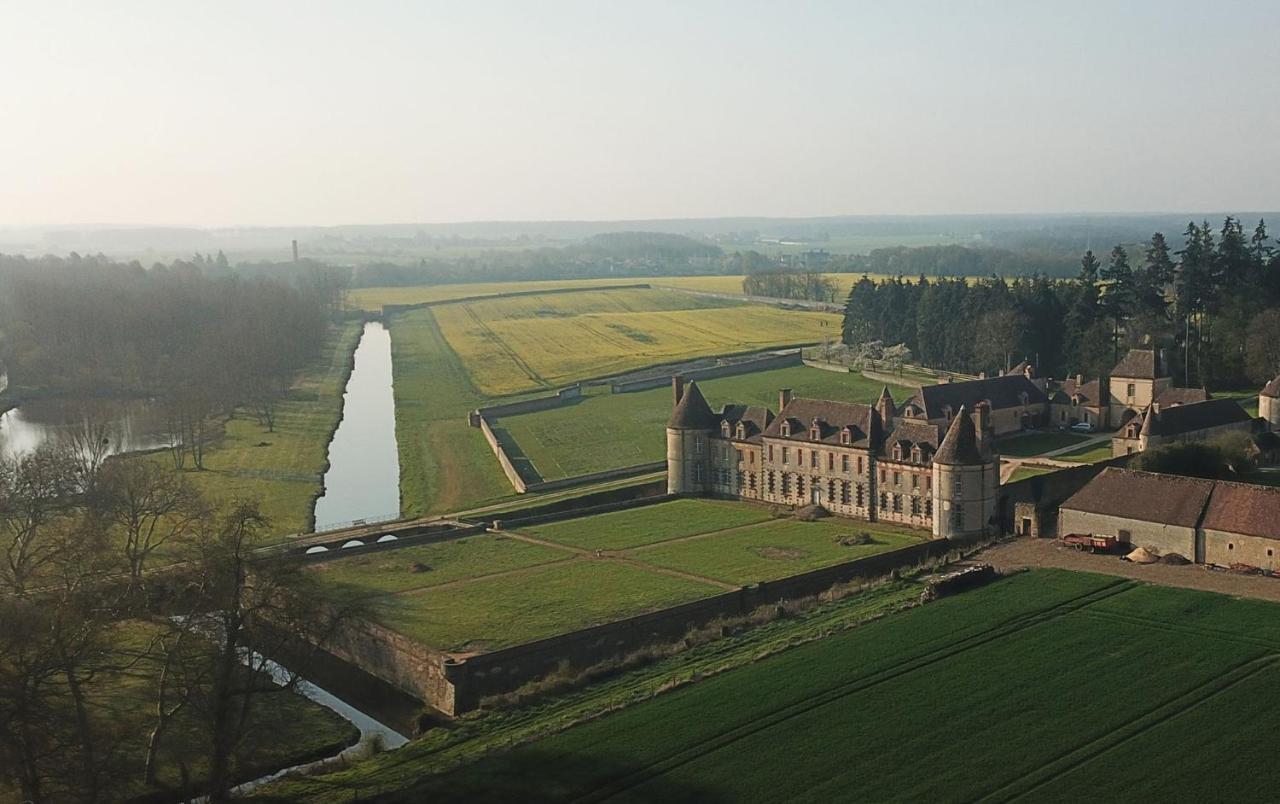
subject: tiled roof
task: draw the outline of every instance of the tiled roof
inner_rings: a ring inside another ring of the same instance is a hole
[[[1074,379],[1068,379],[1062,383],[1061,390],[1069,397],[1078,397],[1082,404],[1096,406],[1105,403],[1106,387],[1098,378],[1080,384]]]
[[[868,405],[825,400],[794,398],[765,429],[764,435],[773,438],[787,438],[800,441],[813,441],[810,431],[816,419],[819,431],[818,443],[841,444],[841,430],[847,426],[851,429],[853,445],[878,449],[882,434],[879,415]],[[790,424],[790,436],[782,436],[782,426],[784,422]]]
[[[936,451],[945,436],[942,427],[924,422],[902,419],[898,419],[886,440],[887,445],[899,442],[908,442],[913,445],[918,444],[927,445]]]
[[[1171,387],[1164,390],[1156,400],[1162,407],[1203,402],[1209,400],[1210,396],[1206,389],[1200,388],[1187,388]]]
[[[737,404],[725,405],[720,417],[720,421],[729,423],[731,430],[731,437],[736,438],[736,426],[740,421],[744,426],[744,439],[750,441],[758,441],[774,417],[772,411],[762,406],[748,406]]]
[[[689,382],[686,386],[680,400],[675,406],[666,427],[672,429],[683,429],[702,430],[715,428],[718,423],[716,418],[695,382]]]
[[[923,386],[913,399],[918,401],[928,419],[943,418],[948,407],[954,412],[963,406],[972,410],[977,403],[988,400],[993,411],[1022,405],[1022,394],[1026,395],[1028,404],[1046,403],[1047,398],[1043,391],[1022,374],[976,380]]]
[[[1203,524],[1204,528],[1272,539],[1280,539],[1280,489],[1249,484],[1219,481],[1214,489],[1206,510]]]
[[[1160,408],[1157,414],[1153,406],[1146,410],[1142,431],[1144,435],[1175,436],[1226,425],[1249,422],[1251,418],[1245,410],[1233,399],[1212,399],[1205,401]]]
[[[1062,510],[1071,510],[1183,527],[1196,527],[1214,486],[1214,481],[1109,467],[1061,505]]]
[[[940,447],[934,457],[934,462],[946,465],[970,465],[981,464],[985,462],[978,446],[975,427],[967,408],[962,407],[954,418]]]
[[[1111,372],[1111,376],[1129,379],[1154,379],[1165,376],[1156,351],[1151,349],[1131,349],[1117,364]]]

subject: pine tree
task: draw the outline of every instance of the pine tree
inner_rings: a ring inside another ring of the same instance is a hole
[[[1111,321],[1114,358],[1118,360],[1120,336],[1124,323],[1133,311],[1135,295],[1135,277],[1129,263],[1127,252],[1122,245],[1116,244],[1111,253],[1109,263],[1101,272],[1101,278],[1104,283],[1104,290],[1100,302],[1101,311]]]
[[[1162,288],[1173,284],[1176,276],[1176,268],[1170,256],[1170,250],[1164,235],[1157,231],[1152,237],[1145,254],[1145,265],[1149,281],[1154,285]]]

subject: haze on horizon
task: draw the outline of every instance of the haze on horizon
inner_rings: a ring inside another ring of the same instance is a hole
[[[1070,4],[834,3],[519,3],[124,2],[108,4],[0,2],[0,225],[87,224],[257,225],[760,216],[1280,209],[1280,3],[1080,2]]]

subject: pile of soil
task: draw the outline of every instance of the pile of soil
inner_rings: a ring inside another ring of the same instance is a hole
[[[415,563],[410,566],[410,571],[414,573],[420,573],[427,572],[431,571],[431,567],[425,564],[421,563]]]
[[[812,521],[831,516],[830,512],[820,506],[811,504],[797,510],[795,518],[802,521]]]
[[[1159,560],[1159,556],[1149,551],[1142,547],[1139,547],[1124,557],[1131,562],[1142,564],[1150,564],[1155,563]]]
[[[1160,563],[1171,565],[1187,565],[1193,563],[1182,555],[1175,553],[1170,553],[1160,557]]]

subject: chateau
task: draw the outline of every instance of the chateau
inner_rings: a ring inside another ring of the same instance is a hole
[[[958,538],[980,536],[995,531],[999,460],[990,418],[990,405],[979,401],[972,414],[964,403],[947,416],[947,423],[898,416],[887,387],[874,406],[793,397],[789,389],[781,390],[777,414],[762,406],[726,405],[719,414],[713,412],[696,384],[675,376],[673,380],[673,411],[667,426],[668,492],[675,494],[703,494],[790,505],[817,505],[842,516],[898,523],[931,530],[935,537]]]

